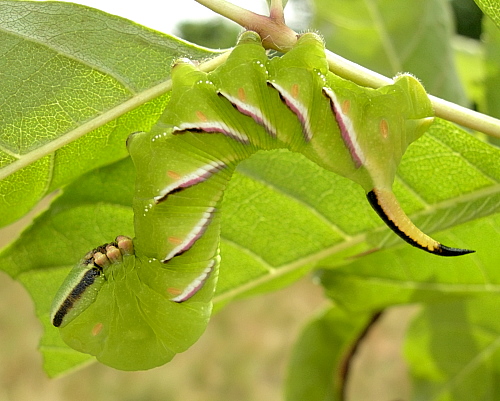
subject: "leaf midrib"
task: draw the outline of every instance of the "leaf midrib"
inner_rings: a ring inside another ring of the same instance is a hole
[[[273,268],[272,274],[266,274],[231,289],[219,295],[216,295],[213,300],[214,304],[221,302],[225,302],[242,294],[278,278],[284,276],[293,271],[298,270],[308,264],[314,265],[314,263],[322,260],[343,250],[360,243],[365,239],[366,234],[361,234],[353,237],[348,241],[341,242],[291,262]],[[228,239],[221,235],[221,240],[241,249],[246,249],[246,248]],[[244,252],[248,254],[254,253],[250,250]]]
[[[131,98],[88,121],[76,128],[62,135],[48,143],[32,151],[27,153],[17,160],[6,166],[0,170],[0,180],[1,180],[42,158],[53,153],[62,147],[74,141],[92,131],[110,122],[148,102],[166,93],[172,89],[171,80],[169,79],[144,91],[136,93]]]

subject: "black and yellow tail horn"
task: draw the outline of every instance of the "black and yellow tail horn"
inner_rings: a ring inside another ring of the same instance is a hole
[[[448,247],[431,238],[414,225],[402,209],[393,193],[391,191],[380,189],[374,189],[367,193],[367,198],[373,208],[387,225],[401,238],[411,245],[433,254],[443,256],[458,256],[476,252],[472,250]]]

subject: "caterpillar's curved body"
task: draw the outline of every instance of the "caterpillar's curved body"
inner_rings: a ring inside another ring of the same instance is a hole
[[[269,60],[257,33],[245,32],[227,62],[211,73],[200,72],[190,61],[182,60],[173,67],[173,90],[170,104],[159,122],[150,133],[136,133],[129,138],[128,147],[137,170],[136,195],[134,199],[135,227],[134,256],[122,251],[123,259],[109,257],[112,266],[100,270],[105,277],[113,277],[102,285],[99,295],[82,296],[68,306],[64,301],[84,278],[85,273],[75,273],[54,304],[53,323],[61,327],[63,339],[75,348],[95,355],[103,362],[122,369],[144,369],[168,361],[174,354],[187,348],[201,333],[210,313],[210,301],[213,294],[219,262],[220,204],[225,189],[237,164],[258,150],[285,148],[301,153],[324,168],[349,178],[363,187],[371,204],[384,221],[400,236],[412,245],[437,255],[452,256],[471,252],[444,246],[424,234],[414,226],[399,206],[391,190],[397,167],[407,146],[421,136],[433,121],[433,111],[425,91],[416,79],[408,75],[398,76],[393,84],[377,90],[360,87],[329,73],[322,41],[313,33],[303,34],[295,47],[286,55]],[[182,313],[181,318],[197,320],[187,336],[180,323],[168,321],[170,311]],[[140,320],[131,333],[115,333],[114,325],[119,326],[125,319]],[[126,295],[123,286],[131,287],[135,279],[138,288]],[[139,354],[162,354],[148,360]],[[110,305],[100,303],[100,299],[113,299]],[[103,291],[110,293],[110,298],[100,296]],[[87,262],[79,270],[90,270]]]

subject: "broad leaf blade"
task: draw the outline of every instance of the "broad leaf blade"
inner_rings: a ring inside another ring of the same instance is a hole
[[[441,230],[474,219],[499,212],[500,180],[500,151],[496,148],[479,141],[454,125],[442,120],[436,120],[426,136],[409,147],[399,168],[395,186],[398,199],[409,204],[405,207],[406,213],[412,213],[412,219],[422,231],[431,232]],[[393,244],[397,238],[386,231],[386,234],[376,234],[372,239],[377,246]]]
[[[130,21],[89,8],[69,3],[14,1],[0,1],[0,69],[2,75],[0,116],[2,120],[0,135],[0,204],[0,226],[10,223],[23,215],[47,193],[70,182],[83,173],[126,156],[125,140],[131,132],[149,129],[158,118],[169,97],[163,96],[140,107],[140,99],[144,92],[168,79],[172,59],[189,56],[199,59],[211,55],[208,50],[195,47],[171,37],[139,26]],[[125,115],[115,108],[132,99],[138,99],[138,107]],[[99,128],[104,114],[111,122]]]
[[[471,261],[475,267],[476,255],[455,259],[439,258],[410,247],[386,227],[369,207],[360,188],[349,181],[324,171],[298,155],[280,152],[279,157],[262,153],[241,164],[225,198],[222,231],[222,247],[224,256],[216,301],[220,302],[237,297],[271,289],[270,284],[278,278],[284,281],[303,269],[344,265],[353,272],[363,271],[351,258],[355,255],[385,247],[398,246],[398,252],[429,266],[429,272],[433,271],[432,265],[439,262],[454,266]],[[401,164],[395,189],[404,209],[423,231],[430,233],[500,212],[500,150],[479,141],[449,123],[438,122],[429,133],[410,147]],[[445,244],[481,250],[481,261],[495,267],[496,252],[486,246],[481,247],[480,237],[468,235],[467,225],[461,238],[442,239]],[[380,262],[376,262],[370,270],[371,274],[389,274],[393,271],[388,261],[385,269],[379,269]],[[236,269],[247,272],[238,281],[238,276],[223,273],[226,268],[232,271]],[[382,256],[375,254],[370,257],[393,260],[391,252]],[[489,241],[498,241],[498,233],[489,232]],[[336,269],[331,274],[342,274],[343,270]],[[301,218],[289,219],[302,213]]]
[[[476,250],[476,254],[456,259],[439,258],[405,247],[373,254],[323,274],[323,282],[334,300],[352,310],[375,310],[398,303],[435,301],[447,297],[478,295],[497,290],[500,278],[497,273],[500,262],[500,255],[497,251],[498,243],[500,200],[500,158],[498,149],[480,142],[451,124],[439,121],[428,134],[409,148],[398,171],[396,189],[401,189],[398,198],[406,203],[405,209],[420,228],[429,233],[488,215],[493,216],[455,228],[446,235],[435,236],[444,243]],[[376,247],[397,244],[400,240],[389,231],[375,232],[369,233],[369,239]],[[327,260],[320,263],[325,267],[331,267]]]
[[[484,86],[485,69],[484,68],[484,47],[481,41],[472,39],[457,35],[453,40],[453,48],[459,77],[464,86],[468,98],[472,104],[476,104],[479,111],[484,112],[485,92],[488,88]]]
[[[500,86],[500,54],[499,50],[500,46],[500,28],[494,25],[492,21],[486,18],[483,23],[483,27],[485,39],[485,47],[484,63],[485,75],[484,79],[485,99],[484,108],[486,113],[492,116],[499,118],[500,116],[500,95],[498,89]],[[499,144],[500,140],[495,142]]]

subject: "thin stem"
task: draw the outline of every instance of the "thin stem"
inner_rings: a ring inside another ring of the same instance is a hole
[[[466,108],[448,101],[429,95],[429,97],[435,110],[436,116],[463,126],[486,134],[493,137],[500,138],[500,120],[496,119],[492,117]],[[360,85],[375,88],[393,83],[391,79],[352,62],[327,50],[326,53],[330,71],[342,77],[350,80]]]
[[[248,29],[255,30],[263,39],[263,45],[268,48],[285,51],[292,47],[296,41],[296,33],[286,26],[284,22],[282,0],[271,0],[270,17],[257,14],[237,6],[225,0],[194,0],[199,3]],[[494,118],[430,95],[429,97],[435,110],[436,116],[466,127],[486,134],[493,137],[500,138],[500,120]],[[350,80],[360,85],[376,88],[393,83],[392,79],[386,77],[343,58],[331,52],[326,50],[330,71],[342,77]]]
[[[281,51],[287,51],[296,43],[297,37],[297,33],[285,25],[281,0],[273,0],[271,4],[271,12],[269,17],[255,13],[235,5],[225,0],[195,0],[196,2],[225,17],[240,25],[246,29],[255,31],[261,36],[264,47]]]
[[[346,400],[346,395],[347,383],[351,369],[353,360],[359,348],[359,347],[366,338],[369,332],[382,316],[383,310],[374,314],[368,323],[363,330],[356,339],[354,343],[344,359],[341,368],[339,369],[340,381],[341,385],[340,390],[340,398],[342,401]]]
[[[481,132],[493,137],[500,138],[500,120],[490,116],[469,109],[437,97],[430,95],[430,98],[437,116],[446,120],[451,121],[462,126]]]
[[[282,0],[271,0],[271,4],[269,9],[270,17],[272,20],[285,24],[284,13],[284,9]]]

